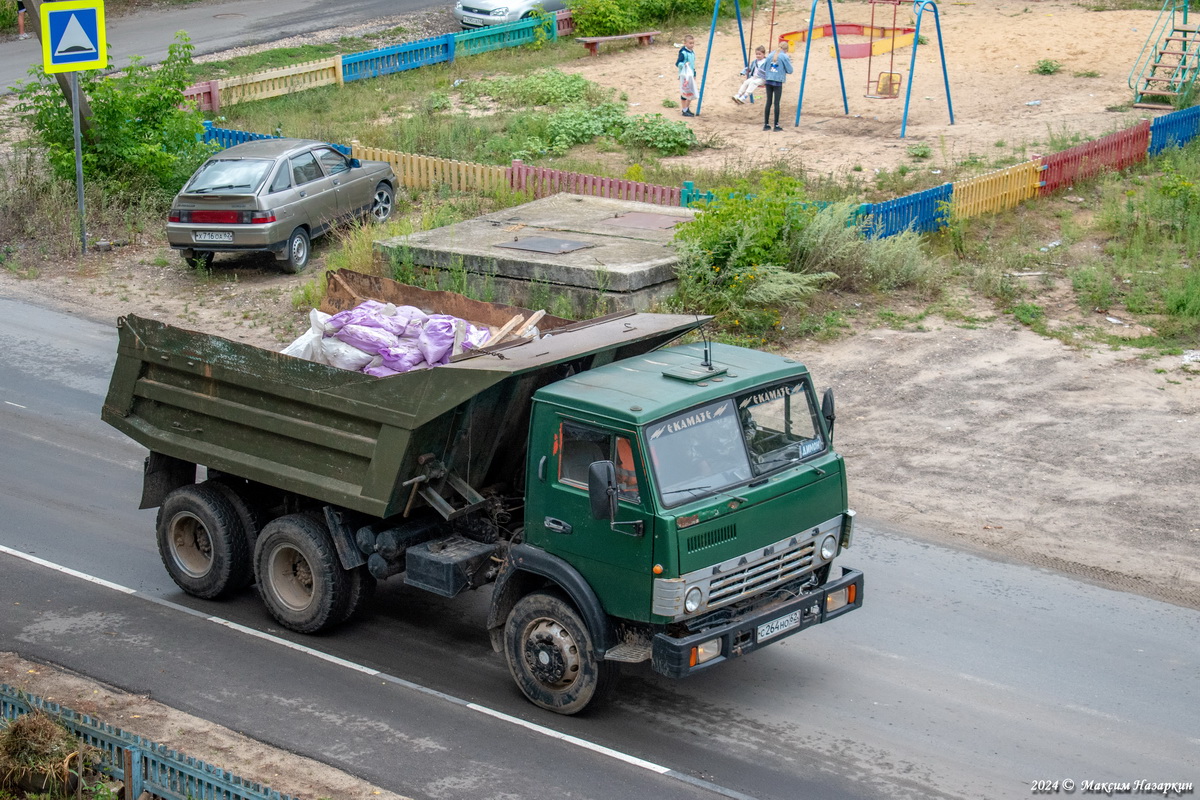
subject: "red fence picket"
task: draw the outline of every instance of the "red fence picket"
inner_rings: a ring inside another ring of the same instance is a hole
[[[681,188],[657,185],[635,181],[603,177],[525,165],[521,160],[514,160],[507,170],[509,187],[519,191],[529,191],[538,198],[562,192],[674,206],[681,205]]]
[[[1048,156],[1039,157],[1043,165],[1042,182],[1039,193],[1045,195],[1074,182],[1092,177],[1106,169],[1120,170],[1146,159],[1150,141],[1151,121],[1144,120],[1135,126]]]
[[[569,36],[575,32],[575,24],[570,9],[564,9],[556,13],[556,32],[558,37]]]
[[[218,112],[220,107],[219,88],[219,81],[214,80],[195,84],[183,90],[184,99],[196,101],[198,111],[207,112]]]

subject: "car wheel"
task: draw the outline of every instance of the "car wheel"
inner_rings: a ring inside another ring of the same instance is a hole
[[[190,255],[185,250],[182,255],[184,260],[188,267],[195,269],[206,270],[210,268],[215,256],[214,251],[193,251]]]
[[[382,182],[376,187],[370,211],[371,219],[376,223],[383,223],[391,217],[394,206],[394,193],[391,187]]]
[[[283,270],[288,273],[295,274],[304,271],[308,264],[310,252],[310,239],[306,231],[302,228],[297,228],[290,236],[287,244],[286,257],[282,263]]]

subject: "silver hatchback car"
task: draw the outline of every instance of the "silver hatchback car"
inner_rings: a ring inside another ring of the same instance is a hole
[[[532,16],[534,8],[541,8],[550,14],[566,8],[565,0],[458,0],[452,13],[463,29],[472,29],[515,21]]]
[[[168,242],[191,266],[209,266],[216,252],[272,251],[286,273],[303,271],[308,264],[311,240],[343,221],[365,217],[378,223],[387,220],[393,212],[396,180],[392,167],[386,162],[364,161],[347,157],[326,142],[294,139],[265,139],[237,145],[212,156],[195,173],[172,203],[167,225]]]

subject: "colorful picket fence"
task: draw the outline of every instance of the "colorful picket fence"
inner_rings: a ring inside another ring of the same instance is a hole
[[[454,60],[456,39],[454,33],[344,56],[342,60],[343,81],[347,82],[376,77],[430,65]]]
[[[226,105],[270,98],[327,85],[340,85],[343,81],[341,56],[328,58],[219,81],[220,91],[219,103]]]
[[[217,113],[220,109],[220,100],[219,81],[214,80],[197,83],[187,88],[183,92],[185,100],[191,101],[196,104],[196,109],[202,112]]]
[[[1033,197],[1038,188],[1040,169],[1038,162],[1029,161],[954,183],[951,201],[953,213],[956,218],[963,219],[1014,208],[1025,200]]]
[[[879,203],[865,204],[858,210],[866,235],[876,238],[883,238],[897,235],[906,231],[932,232],[945,224],[954,184],[947,183],[943,185]]]
[[[473,31],[455,34],[456,55],[470,56],[482,54],[493,50],[532,44],[538,40],[536,29],[541,28],[547,31],[546,36],[550,39],[555,38],[557,33],[557,21],[544,27],[539,19],[531,18],[525,20],[486,27]]]
[[[428,189],[443,185],[460,192],[473,191],[485,191],[507,185],[509,181],[506,167],[459,161],[363,146],[354,139],[351,144],[351,155],[356,158],[389,162],[392,166],[400,185],[413,189]]]
[[[604,177],[526,165],[519,159],[513,161],[509,170],[509,185],[513,190],[531,192],[536,199],[562,192],[664,205],[681,206],[681,189],[629,180]]]
[[[139,798],[145,793],[168,800],[190,800],[197,798],[228,800],[296,800],[289,796],[139,736],[134,735],[63,706],[26,693],[12,686],[0,683],[0,718],[10,720],[35,711],[43,712],[57,718],[78,738],[102,754],[104,772],[125,785],[124,797]]]
[[[1104,170],[1121,170],[1141,161],[1145,160],[1150,139],[1151,123],[1148,119],[1134,126],[1036,160],[1040,160],[1042,173],[1039,194],[1046,195],[1060,188],[1095,176]]]
[[[556,33],[558,38],[574,34],[575,30],[575,24],[570,9],[564,9],[556,13]]]
[[[1190,108],[1170,113],[1156,118],[1151,125],[1151,137],[1148,152],[1150,156],[1157,156],[1164,150],[1171,147],[1182,147],[1200,135],[1200,106],[1195,106]]]

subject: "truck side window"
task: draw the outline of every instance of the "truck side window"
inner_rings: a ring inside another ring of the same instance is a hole
[[[620,489],[619,498],[634,503],[640,502],[637,484],[637,475],[633,444],[628,437],[615,435],[611,432],[565,421],[561,425],[561,454],[559,462],[559,480],[564,483],[587,489],[589,464],[598,461],[614,460]]]

